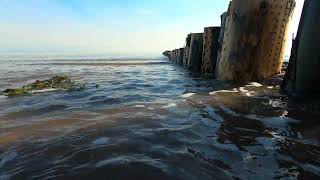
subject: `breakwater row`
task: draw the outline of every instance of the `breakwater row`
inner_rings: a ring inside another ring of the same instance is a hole
[[[230,2],[228,10],[221,15],[221,27],[205,27],[203,33],[192,33],[187,36],[185,47],[163,52],[163,55],[167,56],[169,60],[186,68],[191,71],[198,72],[220,80],[240,82],[257,81],[262,81],[274,75],[281,73],[282,64],[288,30],[288,26],[293,14],[294,9],[296,4],[294,0],[234,0]]]

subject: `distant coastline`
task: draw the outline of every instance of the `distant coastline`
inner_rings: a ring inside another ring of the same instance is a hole
[[[96,60],[94,61],[100,60],[104,60],[102,61],[109,60],[142,60],[147,59],[151,60],[156,59],[161,59],[165,58],[163,56],[149,55],[129,55],[109,54],[87,54],[67,53],[0,53],[0,60]]]

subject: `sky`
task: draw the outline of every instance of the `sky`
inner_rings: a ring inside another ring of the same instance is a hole
[[[164,50],[177,48],[183,46],[185,41],[186,35],[191,32],[203,32],[203,28],[209,26],[220,26],[220,15],[228,9],[229,0],[118,0],[0,0],[0,54],[94,54],[102,54],[108,56],[156,56],[161,54]],[[295,33],[298,26],[301,12],[303,4],[303,0],[297,0],[297,6],[290,28],[289,36]],[[291,37],[290,36],[286,52],[290,52]]]

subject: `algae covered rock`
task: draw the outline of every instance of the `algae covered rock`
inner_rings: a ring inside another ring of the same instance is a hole
[[[5,89],[7,90],[3,91],[4,95],[9,96],[15,96],[26,95],[30,94],[29,92],[22,88],[17,88],[19,89]]]
[[[46,80],[36,80],[35,82],[28,84],[24,85],[22,88],[12,89],[6,89],[5,91],[1,92],[6,96],[13,97],[11,96],[31,95],[29,94],[44,92],[56,90],[68,90],[72,91],[77,90],[81,90],[85,88],[84,84],[77,83],[69,78],[68,76],[64,75],[55,75],[51,78]]]

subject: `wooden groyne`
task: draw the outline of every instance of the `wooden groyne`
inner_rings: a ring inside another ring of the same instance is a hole
[[[183,49],[183,56],[182,61],[180,50],[177,56],[175,50],[173,54],[168,51],[164,53],[171,61],[176,62],[191,71],[199,72],[221,80],[242,82],[253,81],[262,81],[281,72],[282,62],[284,54],[286,40],[288,29],[288,25],[291,19],[295,5],[295,0],[233,0],[230,4],[227,11],[221,15],[221,27],[209,27],[204,29],[204,33],[192,33],[188,35],[185,46]]]
[[[291,94],[294,93],[303,94],[316,93],[320,93],[320,52],[319,47],[320,37],[319,33],[320,29],[320,0],[306,0],[304,6],[296,38],[293,40],[293,44],[288,69],[283,82],[282,89],[285,90]]]

